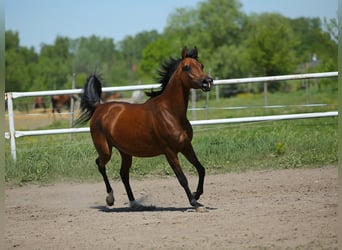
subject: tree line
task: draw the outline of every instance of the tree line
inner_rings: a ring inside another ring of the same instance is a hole
[[[215,78],[222,79],[314,72],[337,71],[338,39],[337,22],[335,18],[329,20],[325,19],[304,17],[292,19],[277,13],[246,14],[242,10],[242,3],[238,0],[208,0],[199,3],[195,8],[177,8],[170,15],[162,33],[155,30],[145,31],[125,37],[122,41],[117,42],[110,38],[101,38],[95,35],[73,39],[61,36],[57,36],[53,44],[42,44],[39,53],[34,49],[20,45],[20,35],[17,31],[7,30],[5,36],[5,63],[6,67],[5,86],[5,91],[31,91],[61,89],[70,89],[73,72],[77,75],[76,87],[81,87],[89,73],[96,71],[103,79],[106,86],[114,86],[130,84],[145,83],[155,83],[159,65],[170,57],[178,57],[181,50],[185,45],[189,47],[197,46],[199,50],[200,61],[205,65],[205,71]]]

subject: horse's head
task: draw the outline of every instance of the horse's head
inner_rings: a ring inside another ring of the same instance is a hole
[[[177,71],[180,70],[181,77],[183,78],[185,83],[190,85],[187,86],[190,88],[198,89],[202,89],[204,91],[210,91],[211,87],[213,84],[213,79],[203,72],[203,64],[201,64],[198,60],[198,51],[196,47],[193,48],[195,49],[189,50],[185,47],[184,47],[181,54],[182,58],[182,59],[179,64],[178,67]]]
[[[158,70],[159,77],[158,82],[161,83],[161,90],[156,91],[146,92],[147,96],[153,97],[157,96],[163,93],[166,87],[171,80],[171,79],[175,77],[184,84],[188,89],[192,88],[197,89],[201,89],[204,91],[210,91],[211,87],[213,84],[213,79],[211,78],[203,72],[203,66],[198,60],[198,51],[195,46],[193,50],[189,50],[185,47],[182,51],[181,58],[177,59],[170,57],[170,60],[163,63],[160,70]]]

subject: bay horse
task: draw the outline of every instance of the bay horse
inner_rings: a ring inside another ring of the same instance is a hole
[[[102,92],[101,97],[102,102],[108,102],[122,98],[122,97],[121,93],[117,92]]]
[[[55,95],[51,96],[52,109],[52,113],[54,114],[56,110],[59,113],[61,113],[61,109],[64,107],[70,109],[71,101],[71,96],[69,95]]]
[[[44,98],[41,96],[37,96],[36,98],[35,96],[34,103],[34,107],[35,109],[42,108],[43,108],[43,112],[46,112],[46,106]]]
[[[61,113],[61,109],[64,107],[68,109],[70,112],[71,102],[72,98],[75,102],[77,99],[78,98],[74,95],[67,95],[63,94],[65,95],[57,95],[51,96],[52,109],[53,117],[55,113],[56,110],[59,113]]]
[[[121,164],[120,175],[127,193],[131,208],[144,207],[136,201],[129,182],[129,173],[132,163],[132,157],[152,157],[160,155],[164,155],[172,168],[180,184],[184,189],[191,206],[196,208],[204,206],[197,201],[203,192],[205,170],[196,155],[191,143],[193,135],[192,127],[186,115],[187,111],[190,89],[201,89],[209,92],[214,80],[203,72],[203,66],[198,60],[198,52],[197,48],[189,50],[185,47],[181,53],[181,58],[175,59],[171,57],[169,61],[162,64],[159,71],[161,90],[146,93],[150,98],[142,104],[134,104],[123,102],[112,102],[100,104],[101,91],[101,81],[95,74],[89,76],[84,87],[81,99],[81,114],[75,124],[81,124],[91,119],[90,124],[90,130],[93,143],[99,156],[95,161],[105,183],[107,194],[106,201],[108,206],[112,206],[114,202],[113,190],[106,174],[106,165],[112,156],[112,146],[119,151],[121,158]],[[188,185],[188,181],[181,168],[178,153],[182,153],[186,158],[197,170],[199,178],[196,192],[192,193]]]

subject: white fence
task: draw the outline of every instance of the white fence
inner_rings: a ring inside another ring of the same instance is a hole
[[[24,136],[45,135],[73,133],[80,133],[89,132],[89,128],[74,128],[62,129],[42,130],[20,131],[15,131],[13,105],[13,99],[24,97],[45,96],[68,94],[79,94],[83,91],[80,89],[74,89],[72,90],[40,91],[30,92],[14,92],[6,93],[5,98],[7,99],[9,128],[10,131],[5,133],[5,138],[10,140],[12,158],[16,161],[16,147],[15,138]],[[338,116],[338,111],[332,111],[328,112],[321,112],[297,114],[280,115],[264,116],[223,119],[199,120],[191,121],[191,125],[205,125],[229,123],[254,122],[259,121],[284,120],[287,119],[299,119],[310,118],[325,117]],[[236,79],[214,80],[214,85],[232,84],[251,83],[264,82],[267,91],[267,82],[272,81],[296,80],[318,78],[337,77],[339,72],[326,72],[324,73],[298,74],[296,75],[272,76],[266,77],[242,78]],[[139,85],[115,87],[107,87],[103,88],[103,92],[118,91],[147,90],[154,88],[158,88],[160,84],[150,84],[148,85]]]

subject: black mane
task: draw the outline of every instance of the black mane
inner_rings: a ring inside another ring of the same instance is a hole
[[[179,64],[183,59],[182,58],[178,58],[176,59],[170,56],[169,60],[161,64],[160,68],[157,72],[159,76],[156,81],[161,84],[160,86],[161,90],[154,91],[153,89],[149,92],[145,92],[146,95],[150,97],[154,97],[159,95],[162,94],[168,83],[173,74],[176,70]],[[197,51],[196,46],[195,48],[191,50],[187,50],[186,53],[185,57],[189,57],[198,60]]]

